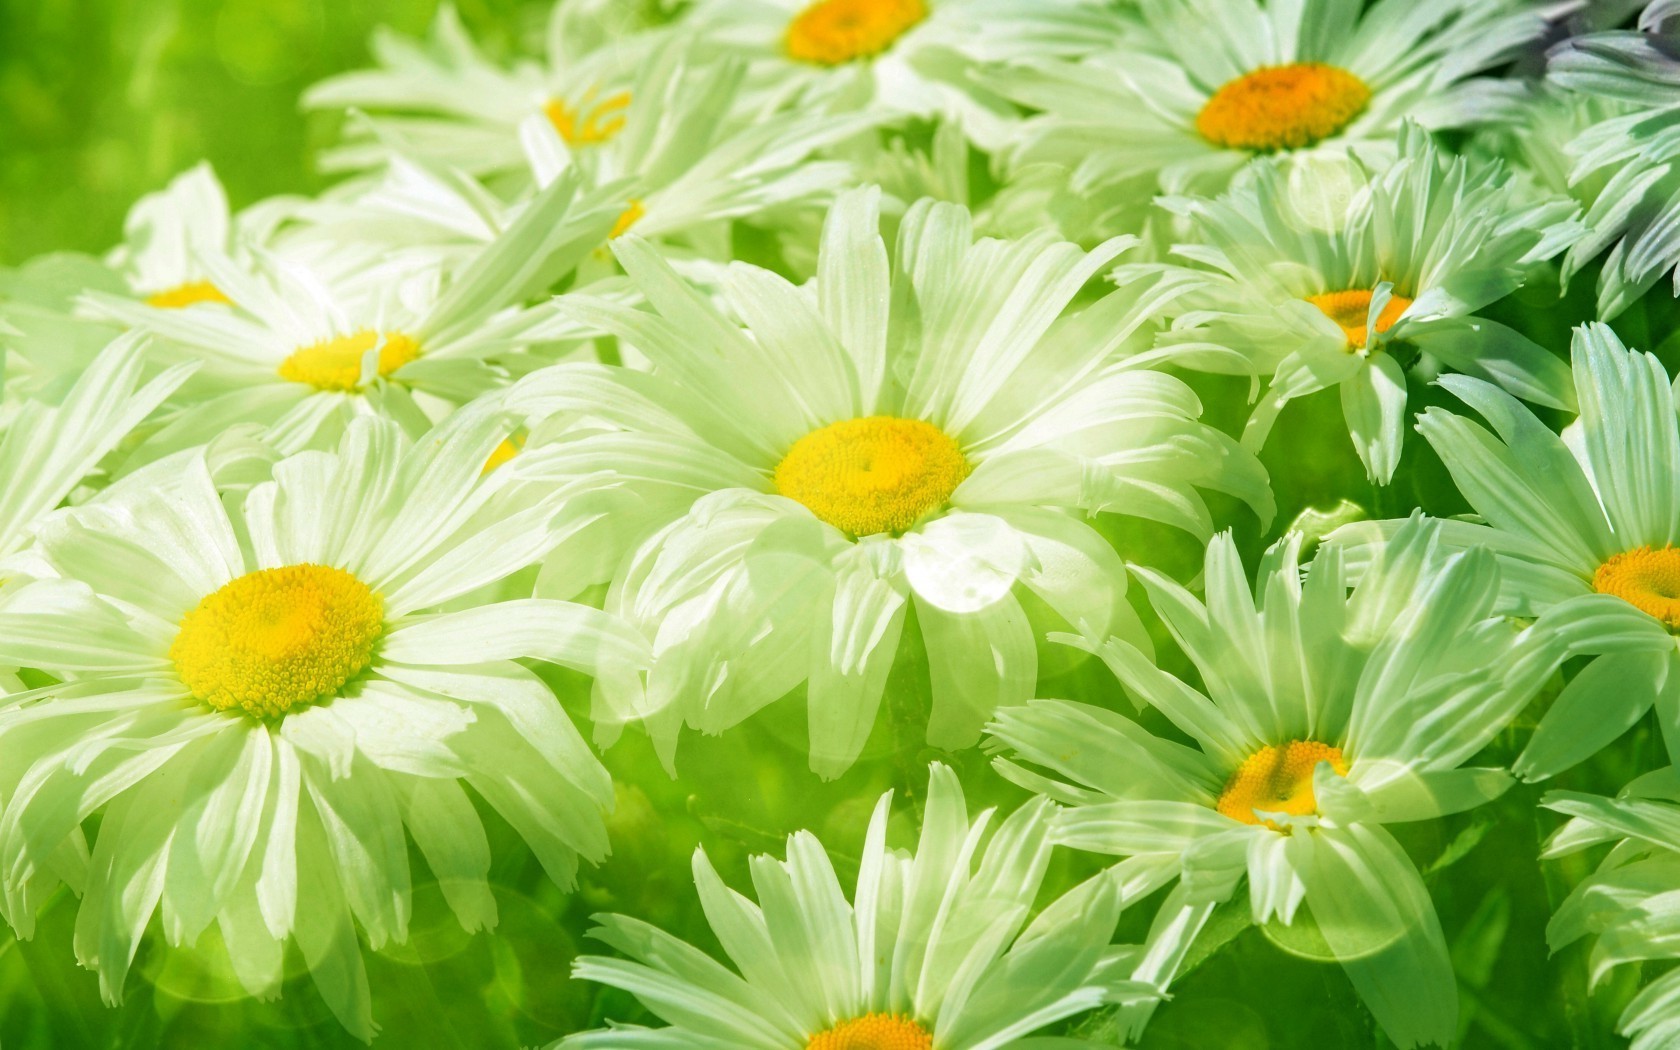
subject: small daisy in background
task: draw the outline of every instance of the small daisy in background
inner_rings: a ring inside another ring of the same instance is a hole
[[[734,969],[656,927],[622,915],[599,915],[592,936],[630,958],[583,956],[573,964],[576,977],[628,991],[668,1027],[619,1026],[560,1039],[550,1050],[977,1050],[1040,1045],[1030,1033],[1099,1006],[1151,998],[1153,990],[1125,979],[1137,949],[1109,944],[1124,905],[1122,882],[1108,873],[1091,878],[1040,909],[1037,905],[1052,851],[1046,818],[1054,806],[1036,797],[999,822],[989,809],[970,819],[960,782],[947,766],[931,764],[920,835],[914,853],[887,846],[891,791],[879,800],[865,834],[856,887],[849,901],[824,845],[807,831],[789,836],[785,862],[763,854],[750,859],[756,902],[726,886],[702,847],[693,857],[694,880],[706,918]],[[1056,1046],[1095,1046],[1078,1039],[1056,1039]]]
[[[1156,667],[1147,654],[1124,640],[1066,640],[1094,648],[1132,696],[1156,709],[1195,743],[1194,748],[1153,736],[1129,718],[1102,708],[1053,699],[1002,710],[989,729],[1002,775],[1071,807],[1053,817],[1055,841],[1079,849],[1130,858],[1132,879],[1177,883],[1158,916],[1142,978],[1165,987],[1216,904],[1230,898],[1245,878],[1255,924],[1312,922],[1387,1036],[1402,1048],[1449,1042],[1457,1027],[1457,989],[1442,930],[1419,871],[1383,825],[1432,819],[1480,805],[1500,796],[1513,782],[1503,770],[1465,766],[1532,698],[1558,661],[1554,651],[1495,614],[1498,571],[1486,551],[1448,553],[1438,541],[1436,525],[1413,518],[1353,588],[1338,548],[1325,545],[1303,574],[1300,535],[1291,533],[1267,552],[1252,590],[1229,533],[1218,536],[1207,551],[1205,602],[1155,572],[1134,566],[1166,628],[1200,674],[1205,692]],[[1154,1007],[1133,1011],[1134,1039]]]
[[[239,982],[255,997],[279,994],[286,946],[295,943],[332,1013],[361,1040],[374,1034],[357,926],[373,949],[408,938],[411,837],[465,930],[494,926],[497,908],[486,881],[491,855],[467,786],[520,834],[558,886],[571,888],[580,862],[599,863],[609,850],[603,817],[614,801],[611,780],[545,684],[514,659],[542,659],[595,674],[606,689],[636,691],[647,650],[639,635],[598,610],[560,602],[463,600],[561,545],[588,515],[559,490],[531,499],[511,473],[482,467],[514,421],[484,406],[463,412],[418,445],[387,420],[356,419],[336,452],[307,451],[276,464],[273,479],[225,507],[202,456],[182,462],[169,483],[129,490],[60,514],[41,527],[37,554],[56,575],[23,583],[0,612],[0,661],[49,673],[62,682],[12,696],[0,715],[0,845],[4,914],[23,938],[33,934],[36,912],[62,882],[80,893],[74,952],[115,1004],[144,931],[156,919],[169,945],[193,944],[214,922]]]

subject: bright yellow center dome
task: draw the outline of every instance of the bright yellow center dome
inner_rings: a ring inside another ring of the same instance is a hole
[[[362,357],[378,343],[377,376],[386,377],[419,357],[419,346],[413,338],[403,333],[365,330],[351,335],[338,337],[295,351],[281,363],[277,372],[282,378],[330,391],[351,391],[361,388]]]
[[[230,304],[231,300],[210,281],[191,281],[149,295],[144,299],[147,305],[158,308],[176,309],[207,302]]]
[[[1296,63],[1253,70],[1223,85],[1207,100],[1196,119],[1196,129],[1207,141],[1224,148],[1263,151],[1306,148],[1338,133],[1365,109],[1372,92],[1362,80],[1346,70],[1319,63]]]
[[[1659,549],[1644,546],[1610,556],[1595,572],[1592,583],[1596,591],[1621,598],[1642,611],[1658,619],[1671,629],[1680,629],[1680,548],[1665,546]]]
[[[592,89],[583,95],[575,107],[560,99],[554,99],[545,104],[544,112],[564,141],[570,146],[596,145],[610,140],[624,128],[627,118],[626,114],[632,98],[630,91],[623,91],[598,99]]]
[[[1339,748],[1314,741],[1300,740],[1281,746],[1267,746],[1248,758],[1229,778],[1217,802],[1217,812],[1252,826],[1262,824],[1282,832],[1284,827],[1259,816],[1256,811],[1302,816],[1317,813],[1317,805],[1313,785],[1313,774],[1319,762],[1328,761],[1335,772],[1345,776],[1349,769]]]
[[[787,53],[793,60],[833,66],[876,55],[886,50],[904,33],[928,16],[926,0],[818,0],[802,10],[789,25],[785,44]]]
[[[329,697],[370,664],[375,642],[383,631],[382,598],[348,571],[309,563],[254,571],[233,580],[205,598],[183,618],[169,654],[182,680],[196,698],[219,710],[242,709],[256,717],[274,717]]]
[[[1373,295],[1369,290],[1344,290],[1311,296],[1305,300],[1316,307],[1343,330],[1349,347],[1355,349],[1365,347],[1371,334],[1368,330],[1369,311]],[[1386,333],[1413,302],[1411,298],[1392,293],[1377,319],[1376,333]]]
[[[777,492],[806,506],[820,519],[853,536],[903,532],[946,502],[971,469],[955,440],[931,424],[915,419],[876,416],[841,421],[814,431],[797,440],[775,469],[773,479]]]
[[[859,1018],[838,1024],[828,1030],[812,1036],[805,1050],[931,1050],[933,1043],[931,1034],[917,1022],[902,1015],[871,1013]]]

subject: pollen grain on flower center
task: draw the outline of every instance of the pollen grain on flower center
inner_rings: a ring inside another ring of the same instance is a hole
[[[1336,773],[1346,776],[1348,767],[1339,748],[1310,740],[1296,740],[1281,746],[1266,746],[1245,760],[1229,778],[1218,799],[1216,808],[1219,813],[1246,824],[1266,826],[1284,832],[1287,828],[1261,816],[1260,812],[1305,816],[1318,812],[1313,783],[1314,772],[1320,762],[1328,762]]]
[[[567,146],[599,145],[612,139],[625,127],[632,96],[629,91],[620,91],[599,99],[594,88],[584,93],[575,107],[560,98],[552,99],[544,105],[544,113]]]
[[[861,1017],[840,1023],[811,1037],[805,1050],[931,1050],[933,1043],[932,1035],[920,1024],[909,1017],[896,1014],[870,1013]]]
[[[1342,329],[1350,349],[1365,348],[1371,334],[1368,328],[1369,312],[1373,296],[1370,290],[1353,289],[1325,293],[1308,297],[1306,301],[1317,308]],[[1387,332],[1415,300],[1392,293],[1377,319],[1375,331],[1379,334]]]
[[[1365,109],[1371,98],[1371,90],[1358,76],[1335,66],[1308,62],[1260,68],[1236,78],[1219,87],[1203,106],[1195,121],[1197,131],[1209,142],[1225,148],[1266,152],[1309,147],[1338,133]]]
[[[336,337],[295,351],[281,363],[277,372],[283,379],[308,384],[321,390],[346,392],[361,389],[363,360],[368,351],[378,346],[376,371],[378,377],[386,377],[419,357],[419,345],[413,338],[403,333],[365,330],[350,335]]]
[[[921,420],[876,416],[841,421],[811,432],[796,441],[774,471],[773,481],[777,492],[806,506],[820,519],[853,536],[903,532],[946,502],[971,469],[956,441],[935,426]]]
[[[371,662],[374,643],[383,631],[383,604],[380,596],[350,572],[318,564],[305,563],[251,572],[233,580],[200,601],[183,619],[168,655],[193,696],[219,711],[239,708],[259,718],[274,717],[332,696]]]
[[[876,55],[886,50],[903,34],[928,16],[927,0],[818,0],[802,10],[790,23],[785,42],[787,54],[796,61],[833,66]]]
[[[1644,546],[1613,555],[1596,570],[1592,581],[1595,591],[1619,597],[1662,622],[1672,630],[1680,630],[1680,548],[1666,545],[1656,549]]]
[[[187,282],[145,296],[145,303],[155,308],[170,309],[179,309],[202,303],[217,303],[228,304],[232,301],[212,282],[204,280]]]

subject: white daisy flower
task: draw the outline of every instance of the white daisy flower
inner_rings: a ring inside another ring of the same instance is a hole
[[[1214,371],[1270,377],[1270,387],[1250,417],[1243,443],[1258,451],[1287,402],[1324,389],[1339,388],[1349,435],[1372,481],[1387,484],[1399,462],[1407,416],[1407,368],[1429,377],[1446,368],[1492,380],[1525,399],[1559,409],[1573,405],[1568,369],[1557,356],[1505,325],[1475,315],[1477,311],[1517,289],[1535,263],[1560,253],[1578,233],[1574,202],[1560,195],[1534,194],[1532,200],[1512,202],[1512,185],[1503,164],[1456,158],[1438,149],[1420,127],[1404,127],[1397,161],[1376,174],[1354,159],[1315,168],[1256,164],[1250,181],[1215,200],[1184,199],[1168,203],[1187,218],[1194,241],[1174,251],[1200,267],[1181,272],[1204,275],[1202,287],[1174,303],[1175,326],[1157,342],[1175,363]]]
[[[466,930],[494,925],[486,836],[463,787],[470,787],[523,836],[557,884],[570,887],[581,859],[597,863],[609,852],[602,812],[612,805],[611,780],[546,686],[514,659],[539,658],[596,674],[603,688],[634,689],[646,645],[623,625],[593,608],[532,599],[478,605],[457,600],[543,556],[578,526],[565,493],[511,502],[513,475],[481,467],[512,421],[493,411],[472,409],[415,446],[388,420],[357,419],[336,452],[305,452],[284,461],[236,507],[225,507],[202,457],[182,461],[172,485],[148,486],[59,514],[40,530],[39,554],[61,576],[28,583],[0,613],[0,660],[58,676],[64,683],[16,696],[0,715],[0,847],[5,915],[23,937],[32,935],[36,908],[63,881],[81,893],[74,951],[115,1003],[143,933],[156,915],[168,944],[192,944],[214,922],[242,986],[260,998],[279,994],[286,944],[295,942],[331,1010],[355,1036],[374,1034],[355,922],[373,947],[407,938],[410,909],[408,838],[412,838]],[[90,855],[82,827],[98,814]]]
[[[749,57],[770,105],[864,107],[890,117],[939,117],[956,123],[976,143],[990,150],[1002,143],[1017,111],[987,85],[989,65],[1036,56],[1077,56],[1105,46],[1123,31],[1125,20],[1093,0],[797,0],[700,0],[685,17],[687,27],[734,54]]]
[[[1438,382],[1484,418],[1493,430],[1435,406],[1420,414],[1418,426],[1481,521],[1440,522],[1442,541],[1455,548],[1486,547],[1501,561],[1502,612],[1540,619],[1536,629],[1551,632],[1572,653],[1605,653],[1572,678],[1541,721],[1513,769],[1527,779],[1540,779],[1570,767],[1616,739],[1656,704],[1671,751],[1680,756],[1680,652],[1673,633],[1680,625],[1680,498],[1680,422],[1669,378],[1655,357],[1628,351],[1607,327],[1594,324],[1576,330],[1572,369],[1581,415],[1561,438],[1511,397],[1485,381],[1446,375]],[[1330,536],[1347,545],[1356,567],[1402,522],[1349,524]]]
[[[1229,898],[1245,875],[1255,923],[1295,923],[1302,904],[1388,1037],[1401,1047],[1449,1042],[1456,1029],[1456,985],[1439,922],[1418,871],[1383,825],[1432,818],[1470,808],[1500,795],[1512,781],[1503,770],[1463,766],[1520,712],[1555,664],[1555,657],[1493,613],[1498,571],[1486,551],[1447,554],[1436,541],[1436,526],[1413,520],[1352,591],[1339,549],[1324,547],[1303,577],[1298,560],[1301,536],[1291,533],[1267,553],[1253,591],[1228,533],[1216,538],[1207,554],[1205,603],[1155,572],[1134,568],[1169,631],[1200,673],[1206,693],[1157,668],[1146,654],[1120,638],[1092,647],[1132,695],[1153,706],[1196,743],[1194,748],[1155,737],[1119,713],[1056,699],[1001,711],[989,731],[1013,756],[997,760],[1000,773],[1072,807],[1053,817],[1057,841],[1076,848],[1128,857],[1154,870],[1156,884],[1180,879],[1158,917],[1146,966],[1135,976],[1165,984],[1216,903]]]
[[[1073,62],[1030,57],[996,77],[1004,94],[1043,113],[1023,123],[1009,152],[1011,164],[1053,161],[1074,170],[1074,190],[1094,196],[1220,191],[1254,155],[1391,148],[1402,121],[1410,118],[1430,128],[1452,128],[1508,118],[1519,107],[1520,88],[1475,75],[1509,60],[1546,29],[1537,5],[1524,0],[1329,0],[1139,0],[1137,26],[1108,49]]]
[[[931,668],[930,743],[947,749],[971,746],[994,707],[1030,697],[1038,667],[1035,618],[1104,636],[1112,630],[1148,644],[1123,595],[1124,573],[1110,544],[1082,518],[1107,510],[1163,522],[1205,537],[1213,526],[1198,487],[1235,494],[1269,520],[1272,497],[1262,467],[1228,437],[1197,421],[1201,405],[1183,382],[1121,360],[1173,287],[1150,278],[1128,284],[1074,314],[1066,306],[1129,245],[1117,240],[1089,253],[1046,232],[1017,241],[976,239],[964,208],[924,200],[904,217],[892,257],[878,232],[878,190],[843,195],[825,225],[814,292],[744,263],[725,270],[721,298],[745,323],[744,331],[633,235],[613,242],[619,259],[654,309],[651,313],[568,295],[565,311],[620,336],[652,362],[652,373],[559,365],[523,380],[509,403],[538,416],[562,413],[595,430],[549,460],[563,477],[595,472],[637,504],[618,518],[625,544],[660,529],[616,575],[608,606],[645,628],[659,657],[649,682],[653,734],[668,764],[680,722],[718,733],[806,681],[813,769],[830,778],[849,768],[864,746],[912,608]]]
[[[83,300],[89,310],[160,337],[160,349],[203,363],[196,380],[201,393],[146,450],[151,457],[204,442],[233,422],[266,424],[270,441],[285,452],[334,441],[348,418],[373,411],[398,420],[415,433],[424,431],[433,415],[507,381],[485,359],[555,335],[560,328],[547,306],[519,310],[516,305],[569,271],[604,238],[615,214],[610,204],[585,198],[575,200],[576,179],[561,179],[530,202],[499,236],[461,265],[442,272],[430,265],[415,273],[411,260],[400,258],[337,286],[307,267],[268,252],[256,251],[250,272],[209,256],[202,259],[214,282],[237,304],[228,310],[167,310],[94,292]],[[431,413],[415,394],[433,398]]]
[[[1591,982],[1596,986],[1619,965],[1680,960],[1680,828],[1680,772],[1671,766],[1637,778],[1613,799],[1572,792],[1549,792],[1541,804],[1572,818],[1547,841],[1542,859],[1558,859],[1610,842],[1613,846],[1596,869],[1563,900],[1547,929],[1548,946],[1555,952],[1586,937],[1595,938],[1590,960]],[[1617,1032],[1631,1040],[1630,1050],[1661,1050],[1680,1044],[1680,969],[1672,968],[1653,979],[1626,1005],[1618,1021]]]
[[[694,856],[694,876],[704,914],[734,969],[656,927],[625,916],[600,916],[592,935],[630,958],[581,956],[574,965],[574,976],[628,991],[669,1027],[619,1027],[573,1035],[552,1045],[551,1050],[656,1050],[991,1050],[1042,1045],[1025,1035],[1110,1001],[1138,998],[1141,989],[1122,978],[1134,950],[1109,945],[1123,905],[1119,880],[1104,874],[1078,886],[1033,916],[1051,852],[1046,826],[1049,802],[1035,798],[991,830],[991,809],[970,822],[960,783],[948,767],[933,763],[922,828],[914,854],[886,846],[891,791],[879,800],[865,836],[856,889],[848,902],[826,850],[809,831],[789,836],[786,862],[761,854],[750,861],[757,903],[726,887],[702,848]],[[1089,1046],[1081,1040],[1060,1039],[1055,1046]]]

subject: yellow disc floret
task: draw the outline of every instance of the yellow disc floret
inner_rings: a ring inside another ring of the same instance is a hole
[[[823,1032],[812,1035],[805,1050],[931,1050],[933,1043],[932,1035],[920,1024],[909,1017],[895,1014],[871,1013],[859,1018],[838,1024]]]
[[[378,345],[376,372],[379,377],[386,377],[419,357],[419,346],[412,337],[398,332],[383,333],[365,330],[351,335],[338,337],[297,350],[281,363],[277,372],[282,378],[330,391],[352,391],[362,387],[362,366],[364,355]]]
[[[563,140],[570,146],[597,145],[610,140],[624,128],[632,96],[629,91],[621,91],[598,99],[594,88],[584,94],[575,107],[560,99],[554,99],[545,104],[544,112]]]
[[[801,503],[822,520],[854,536],[903,532],[946,502],[971,469],[955,440],[933,425],[920,420],[877,416],[846,420],[815,430],[796,441],[774,471],[774,484],[778,493]]]
[[[1343,330],[1349,349],[1364,348],[1371,334],[1368,330],[1369,311],[1373,295],[1369,290],[1344,290],[1311,296],[1305,300],[1316,307]],[[1411,298],[1392,293],[1376,321],[1376,333],[1386,333],[1413,302]]]
[[[219,711],[239,708],[259,718],[275,717],[330,697],[370,664],[374,645],[383,630],[382,598],[352,573],[323,565],[306,563],[252,572],[235,579],[208,596],[184,617],[169,654],[183,682],[195,697]]]
[[[618,217],[609,234],[609,239],[614,239],[625,233],[647,213],[642,201],[633,198],[629,200],[627,207]]]
[[[1305,816],[1317,813],[1317,803],[1313,785],[1314,771],[1320,762],[1329,762],[1334,772],[1346,776],[1348,769],[1340,748],[1309,740],[1296,740],[1281,746],[1267,746],[1248,758],[1229,778],[1217,802],[1217,812],[1246,824],[1264,824],[1274,830],[1285,831],[1285,827],[1260,816],[1259,812]]]
[[[1671,629],[1680,629],[1680,548],[1666,545],[1657,549],[1644,546],[1611,556],[1594,572],[1593,585],[1596,591],[1619,597],[1662,622]]]
[[[901,35],[926,18],[928,11],[925,0],[818,0],[802,10],[789,24],[785,44],[787,53],[793,60],[833,66],[876,55],[888,49]]]
[[[146,296],[145,301],[147,305],[158,308],[177,309],[201,303],[211,302],[227,304],[232,301],[210,281],[191,281]]]
[[[1308,147],[1338,133],[1366,108],[1372,92],[1360,78],[1341,68],[1318,63],[1296,63],[1253,70],[1223,85],[1206,102],[1196,118],[1196,129],[1207,141],[1224,148],[1267,152]]]

